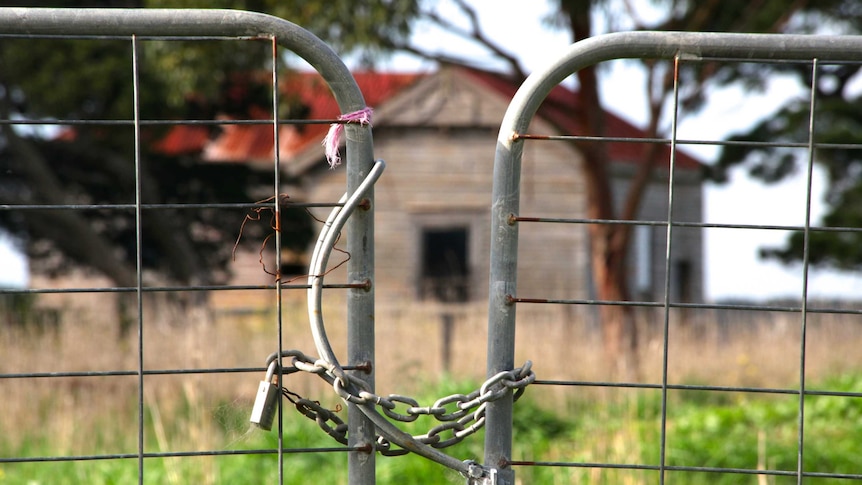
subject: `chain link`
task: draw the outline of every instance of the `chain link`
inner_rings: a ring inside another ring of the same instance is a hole
[[[321,359],[315,360],[296,350],[282,352],[282,357],[293,357],[290,366],[282,369],[282,376],[301,371],[318,375],[332,385],[336,393],[345,401],[362,405],[370,403],[379,406],[388,418],[401,422],[412,422],[425,415],[434,417],[440,424],[430,429],[426,434],[412,436],[416,441],[438,448],[445,448],[459,443],[482,428],[485,423],[485,411],[488,403],[502,398],[512,389],[514,402],[522,396],[527,386],[535,381],[535,373],[531,370],[532,364],[529,360],[522,367],[498,373],[487,380],[476,390],[468,394],[454,394],[439,399],[431,406],[423,407],[414,399],[406,396],[393,394],[384,397],[371,392],[366,383]],[[293,403],[299,412],[317,423],[319,427],[341,444],[347,445],[347,425],[332,411],[321,406],[319,402],[308,400],[282,387],[282,394]],[[377,437],[377,449],[382,455],[393,456],[408,454],[407,450],[393,447],[392,443],[382,437]],[[268,357],[267,366],[279,357],[276,352]]]
[[[297,410],[302,414],[317,423],[319,427],[323,430],[330,436],[343,445],[347,445],[347,436],[348,426],[336,413],[340,411],[340,407],[333,410],[325,409],[319,402],[310,400],[302,397],[286,388],[282,387],[282,395],[294,404]]]

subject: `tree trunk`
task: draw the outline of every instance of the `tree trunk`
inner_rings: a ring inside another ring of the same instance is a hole
[[[30,212],[28,224],[34,235],[53,241],[65,255],[94,269],[111,279],[119,287],[133,287],[137,285],[136,270],[117,254],[116,250],[96,232],[78,211],[47,210]],[[63,197],[62,183],[51,170],[48,163],[30,141],[17,135],[13,130],[7,129],[4,133],[10,150],[19,161],[16,167],[23,173],[33,194],[33,202],[54,205],[60,205],[68,203]],[[134,320],[131,313],[132,293],[116,293],[118,313],[118,334],[121,339],[127,336],[133,326]]]
[[[615,303],[601,305],[599,309],[606,366],[616,378],[632,379],[638,376],[638,344],[633,312],[629,306],[614,304],[629,300],[625,274],[628,241],[630,230],[626,224],[590,224],[589,229],[591,260],[597,299]],[[605,143],[578,142],[577,146],[584,155],[583,167],[586,191],[588,218],[609,220],[617,218],[613,205],[611,181],[608,174],[609,158]],[[604,113],[600,100],[595,67],[588,67],[577,72],[579,86],[579,108],[574,114],[583,130],[583,135],[605,136]],[[574,41],[579,41],[591,36],[592,26],[590,13],[592,1],[587,0],[561,0],[561,9],[568,14]]]
[[[604,225],[594,224],[590,226],[591,258],[596,293],[599,300],[612,303],[600,305],[599,312],[606,368],[610,371],[611,377],[633,380],[639,377],[638,339],[634,316],[632,308],[618,303],[630,300],[625,276],[627,249],[626,225]]]
[[[135,286],[135,270],[128,265],[105,240],[96,233],[85,218],[78,211],[45,210],[29,213],[29,224],[38,235],[54,241],[62,252],[107,276],[120,286]],[[15,134],[12,129],[4,130],[11,154],[7,156],[17,158],[16,169],[21,171],[26,179],[33,199],[31,203],[55,205],[61,205],[69,203],[63,196],[62,183],[51,170],[48,163],[30,141]]]

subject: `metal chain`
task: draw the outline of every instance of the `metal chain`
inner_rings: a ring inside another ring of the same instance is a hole
[[[391,394],[385,397],[370,392],[364,381],[342,372],[340,377],[333,376],[334,366],[321,359],[314,360],[297,350],[282,352],[282,357],[292,357],[291,366],[283,368],[282,374],[286,375],[300,371],[316,374],[332,385],[338,395],[347,402],[362,404],[372,403],[380,407],[385,415],[396,421],[412,422],[424,415],[431,416],[442,423],[430,429],[426,434],[412,436],[415,440],[436,448],[445,448],[459,443],[482,428],[485,423],[485,411],[488,403],[502,398],[510,390],[514,391],[513,400],[517,401],[535,379],[531,361],[527,361],[522,367],[498,373],[487,380],[476,390],[468,394],[455,394],[438,399],[432,406],[421,407],[416,400],[406,396]],[[347,425],[334,412],[323,407],[317,402],[303,398],[283,387],[281,392],[305,416],[317,422],[318,426],[340,443],[347,445]],[[407,454],[405,449],[394,449],[390,441],[382,437],[377,437],[377,449],[381,454],[391,456]],[[278,353],[268,356],[267,366],[277,359]],[[352,393],[348,389],[359,390]]]
[[[312,401],[302,397],[284,387],[281,390],[283,396],[293,403],[297,410],[302,414],[317,423],[320,428],[337,441],[342,444],[347,445],[347,436],[348,426],[336,413],[341,410],[339,406],[334,410],[325,409],[318,401]],[[335,425],[330,425],[330,421]]]

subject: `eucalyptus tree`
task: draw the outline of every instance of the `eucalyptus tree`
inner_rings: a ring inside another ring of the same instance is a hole
[[[771,0],[656,0],[649,3],[650,15],[642,15],[646,2],[631,0],[556,0],[548,2],[547,25],[567,32],[572,42],[617,29],[720,32],[799,33],[836,22],[849,31],[857,31],[859,6],[850,0],[799,1]],[[585,157],[580,167],[585,181],[588,217],[592,219],[629,221],[637,219],[647,185],[662,162],[660,145],[645,143],[637,170],[620,204],[616,205],[608,170],[610,160],[604,143],[574,142]],[[611,302],[630,301],[626,269],[633,224],[590,224],[589,229],[593,283],[598,299]],[[421,18],[470,42],[484,48],[488,58],[496,58],[514,83],[520,83],[528,75],[521,60],[496,39],[488,36],[475,2],[464,0],[450,0],[461,14],[460,19],[440,13],[439,2],[422,2]],[[687,87],[680,94],[679,104],[690,114],[707,104],[709,87],[740,83],[752,89],[762,88],[772,72],[754,66],[713,63],[686,63],[679,72],[680,84]],[[638,335],[631,307],[623,305],[601,305],[600,314],[606,357],[619,376],[637,376]],[[642,89],[647,106],[648,120],[644,135],[651,138],[667,136],[666,116],[674,80],[673,70],[668,64],[644,59],[638,63],[645,72],[646,84],[632,89]],[[576,72],[579,108],[571,113],[584,131],[578,135],[609,136],[604,123],[606,116],[600,86],[603,72],[594,66]],[[471,66],[479,63],[474,59],[397,39],[391,42],[392,47],[424,58]],[[740,158],[728,153],[722,159],[725,166]]]

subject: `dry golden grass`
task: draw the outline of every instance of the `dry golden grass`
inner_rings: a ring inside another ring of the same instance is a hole
[[[138,331],[119,339],[112,294],[84,294],[65,299],[63,324],[55,332],[35,333],[24,329],[4,328],[0,331],[1,373],[127,371],[134,375],[0,379],[0,395],[4,396],[0,425],[6,444],[13,449],[27,442],[51,440],[58,454],[83,455],[111,450],[121,454],[136,452],[138,381]],[[668,382],[712,385],[795,388],[799,385],[801,318],[798,313],[692,312],[671,314],[668,347]],[[448,308],[426,305],[378,302],[376,318],[376,380],[378,392],[413,395],[439,379],[480,382],[485,374],[487,328],[485,304]],[[230,294],[231,303],[271,301],[261,312],[231,312],[222,302],[209,310],[184,310],[149,296],[144,308],[143,363],[146,370],[161,370],[260,367],[276,346],[275,294]],[[248,426],[227,416],[236,408],[250,409],[261,375],[245,373],[145,375],[143,396],[153,436],[147,436],[147,451],[185,451],[228,448],[247,433]],[[519,310],[515,365],[531,359],[539,379],[575,381],[614,380],[604,363],[601,342],[589,309],[555,306],[523,305]],[[806,377],[813,380],[862,367],[862,354],[855,352],[862,338],[859,316],[811,314],[807,323]],[[640,375],[643,382],[661,383],[664,346],[662,313],[649,311],[640,316]],[[304,292],[286,292],[282,301],[283,347],[316,355],[305,311]],[[324,312],[333,349],[342,357],[346,347],[343,303],[334,291]],[[333,406],[339,401],[324,382],[310,375],[291,375],[285,383],[295,392]],[[531,391],[562,399],[603,399],[611,394],[601,388],[541,387]],[[445,373],[442,316],[446,311],[453,316],[449,368]]]

